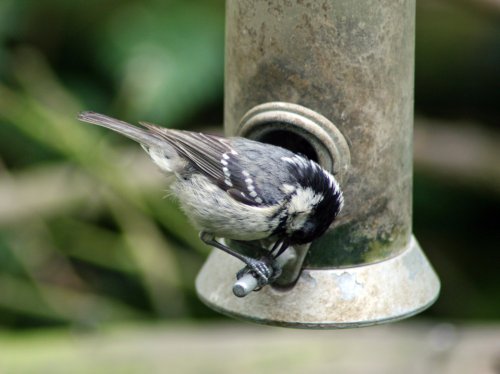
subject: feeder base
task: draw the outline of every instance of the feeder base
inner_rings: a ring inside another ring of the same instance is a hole
[[[429,307],[437,299],[441,283],[413,235],[407,248],[395,257],[376,263],[352,267],[325,269],[304,269],[295,286],[287,290],[279,290],[268,286],[243,298],[236,297],[232,291],[236,272],[242,268],[242,263],[230,255],[218,250],[212,252],[198,275],[196,282],[197,293],[202,301],[211,308],[229,316],[265,324],[298,328],[328,329],[351,328],[386,323],[409,317],[418,313]]]

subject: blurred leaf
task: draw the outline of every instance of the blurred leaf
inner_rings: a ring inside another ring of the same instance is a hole
[[[142,315],[128,306],[91,293],[72,290],[67,288],[48,284],[34,284],[23,279],[0,273],[0,307],[15,311],[19,313],[45,318],[52,320],[92,326],[105,321],[122,320],[139,317]],[[41,294],[51,300],[51,306],[47,305]]]
[[[52,228],[54,234],[57,238],[61,252],[68,257],[77,259],[107,268],[125,273],[133,274],[137,272],[137,265],[123,248],[123,238],[115,232],[82,221],[69,218],[62,218],[53,223]]]
[[[424,113],[454,118],[475,116],[488,121],[494,125],[499,125],[498,106],[498,83],[500,79],[500,21],[500,13],[489,11],[485,12],[480,9],[486,3],[467,0],[455,1],[442,1],[426,0],[417,2],[415,82],[416,109]],[[491,8],[495,7],[492,1]]]
[[[101,34],[105,37],[102,43],[97,44],[100,49],[100,60],[121,88],[117,104],[121,113],[125,113],[127,117],[140,118],[171,124],[193,115],[199,107],[221,96],[222,91],[223,73],[224,10],[222,1],[211,2],[191,1],[170,1],[157,3],[140,2],[123,4],[112,15]]]
[[[4,85],[0,85],[0,117],[34,140],[58,152],[82,167],[110,189],[103,189],[102,195],[105,206],[109,209],[119,228],[123,247],[129,250],[129,257],[134,265],[135,272],[141,280],[145,291],[149,296],[156,313],[161,316],[171,316],[186,313],[182,291],[184,287],[176,254],[176,250],[162,234],[149,209],[142,191],[136,183],[132,183],[134,176],[125,177],[126,169],[120,170],[120,156],[108,147],[101,145],[96,153],[97,132],[96,128],[76,122],[74,117],[79,110],[79,104],[64,88],[50,70],[42,57],[34,51],[25,49],[19,51],[15,57],[17,61],[15,74],[22,90],[14,90]],[[34,286],[40,289],[42,298],[54,309],[64,315],[67,307],[63,299],[48,290],[46,282],[38,276],[39,269],[48,269],[49,259],[59,258],[58,270],[55,274],[71,274],[74,279],[78,278],[61,251],[56,251],[53,244],[48,242],[36,231],[25,235],[37,241],[40,250],[33,256],[22,255],[27,244],[11,243],[21,247],[21,252],[16,252]],[[162,220],[168,227],[170,219],[173,227],[180,228],[177,218],[181,212],[164,215]],[[85,242],[84,236],[88,231],[83,230],[73,237],[80,244]],[[61,291],[76,292],[71,288],[63,286]],[[93,261],[102,263],[106,260],[101,256]],[[22,288],[23,292],[28,292],[30,288]],[[108,298],[108,302],[114,302],[112,298]],[[52,92],[47,97],[46,92]],[[81,278],[77,281],[83,284]]]

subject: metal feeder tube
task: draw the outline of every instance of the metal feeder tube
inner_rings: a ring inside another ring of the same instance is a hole
[[[262,323],[307,328],[346,328],[388,322],[415,314],[431,305],[439,293],[439,280],[412,234],[412,157],[415,0],[392,1],[388,0],[333,0],[322,2],[243,0],[231,0],[226,3],[225,129],[228,135],[239,135],[283,146],[311,157],[337,175],[344,192],[345,208],[329,231],[310,246],[306,256],[301,255],[288,275],[296,278],[287,280],[291,286],[283,289],[268,286],[243,298],[233,296],[234,275],[242,266],[237,260],[217,250],[211,254],[197,278],[197,290],[200,297],[209,306],[226,314]]]

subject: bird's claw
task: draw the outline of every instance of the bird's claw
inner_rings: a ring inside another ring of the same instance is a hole
[[[237,273],[237,279],[239,279],[244,275],[249,273],[256,279],[258,283],[258,289],[257,287],[256,292],[266,285],[271,283],[278,278],[281,274],[281,268],[276,262],[276,261],[270,258],[265,257],[258,260],[254,259],[249,259],[246,266]]]

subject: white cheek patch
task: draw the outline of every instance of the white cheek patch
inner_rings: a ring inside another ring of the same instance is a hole
[[[290,233],[300,229],[303,227],[309,216],[308,214],[304,213],[299,213],[293,218],[288,223],[288,230]]]
[[[287,230],[289,233],[302,228],[312,212],[313,208],[323,199],[323,195],[314,192],[312,188],[305,188],[299,187],[289,202],[288,211],[290,219],[287,225]]]
[[[296,191],[290,201],[288,210],[289,214],[298,213],[310,213],[314,206],[315,206],[323,199],[323,195],[314,192],[312,188],[309,187],[305,188],[300,187]]]

